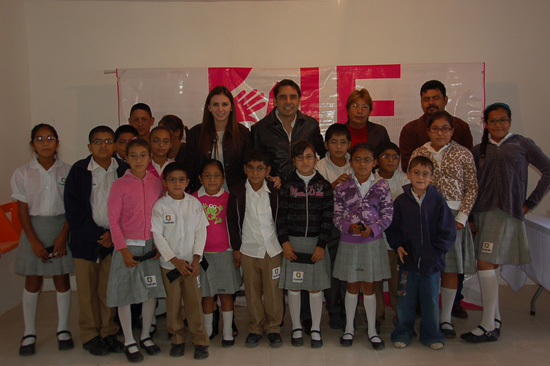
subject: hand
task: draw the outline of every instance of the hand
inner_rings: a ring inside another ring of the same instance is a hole
[[[287,241],[288,242],[284,242],[282,246],[283,250],[283,253],[284,257],[291,261],[293,261],[297,259],[297,257],[294,252],[294,250],[290,243]]]
[[[160,251],[158,251],[158,250],[154,244],[153,245],[152,249],[157,249],[157,254],[152,258],[150,259],[158,259],[161,255]]]
[[[456,222],[456,229],[459,230],[464,229],[464,225],[462,223]]]
[[[47,250],[45,248],[42,242],[38,241],[33,241],[35,242],[30,242],[33,253],[40,259],[46,262],[49,258],[49,254]]]
[[[126,248],[122,249],[120,251],[123,257],[124,263],[127,266],[125,267],[131,268],[137,266],[139,262],[133,259],[134,255]]]
[[[404,264],[403,257],[404,256],[408,255],[408,254],[404,249],[403,247],[399,247],[397,250],[397,253],[402,263],[403,262]]]
[[[110,232],[106,230],[104,234],[100,236],[100,240],[97,241],[97,243],[107,248],[111,248],[113,245],[113,244]]]
[[[264,93],[259,93],[257,89],[255,89],[247,93],[247,90],[243,90],[234,97],[235,101],[236,110],[237,122],[257,122],[258,118],[255,113],[265,107],[267,103],[263,100],[264,96]]]
[[[167,195],[167,191],[165,190],[163,190],[159,196],[158,199],[165,197]]]
[[[345,173],[341,175],[331,184],[333,188],[333,189],[339,184],[344,181],[346,181],[349,177],[349,175]]]
[[[191,264],[191,268],[192,270],[191,275],[192,277],[196,277],[200,275],[200,268],[201,270],[200,263],[200,257],[197,255],[198,256],[194,256],[194,258]]]
[[[275,177],[269,176],[268,175],[267,180],[273,183],[275,188],[278,189],[280,189],[281,185],[281,181],[280,177],[276,176]]]
[[[66,255],[67,254],[66,250],[67,242],[67,234],[63,232],[54,240],[54,248],[52,253],[52,257],[56,258],[60,258]]]
[[[369,237],[367,236],[371,235],[372,231],[371,227],[367,225],[366,226],[365,230],[362,230],[361,232],[361,236],[364,237]]]
[[[170,261],[176,268],[180,273],[183,276],[187,276],[191,275],[191,272],[188,267],[189,267],[189,263],[186,261],[175,257],[170,260]]]
[[[241,264],[241,255],[240,251],[233,251],[234,261],[235,268],[239,268],[239,267]]]
[[[360,235],[361,233],[361,225],[360,227],[359,223],[353,223],[355,224],[351,224],[349,228],[349,232],[356,235]]]
[[[315,263],[324,259],[325,249],[320,247],[316,246],[312,255],[311,260]]]
[[[475,237],[479,232],[477,228],[473,222],[469,222],[469,224],[472,234],[473,237],[475,238]]]
[[[523,208],[523,214],[525,215],[531,210],[526,206],[524,205]]]

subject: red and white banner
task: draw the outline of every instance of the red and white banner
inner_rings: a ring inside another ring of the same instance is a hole
[[[273,88],[281,79],[289,78],[299,84],[302,92],[301,111],[319,120],[323,133],[333,122],[343,123],[348,119],[345,106],[348,95],[352,90],[363,87],[369,90],[373,101],[373,108],[370,120],[386,127],[392,141],[397,142],[402,125],[422,115],[420,104],[420,87],[424,82],[434,79],[442,81],[446,85],[449,101],[446,110],[469,123],[476,144],[481,138],[481,118],[485,103],[485,63],[461,63],[457,64],[410,64],[315,67],[287,69],[235,68],[142,69],[117,69],[119,100],[119,123],[126,123],[131,106],[139,102],[148,103],[157,121],[165,114],[176,114],[190,127],[201,122],[205,99],[209,91],[216,85],[224,85],[230,89],[236,101],[238,121],[250,126],[262,118],[273,109]]]

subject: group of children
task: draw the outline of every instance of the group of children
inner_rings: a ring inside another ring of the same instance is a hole
[[[182,300],[196,360],[208,357],[216,295],[220,300],[223,320],[222,347],[231,347],[235,342],[232,328],[234,296],[244,281],[249,320],[246,347],[256,347],[266,333],[270,347],[282,347],[280,332],[285,306],[285,289],[292,326],[291,345],[302,347],[304,330],[300,321],[301,291],[308,291],[311,314],[311,348],[323,347],[320,325],[324,290],[332,326],[342,320],[341,346],[353,345],[356,309],[361,291],[368,322],[368,337],[375,351],[385,347],[377,326],[377,301],[381,296],[381,281],[389,280],[390,295],[397,312],[396,327],[390,338],[398,349],[408,346],[413,336],[417,302],[421,310],[420,342],[434,349],[442,349],[446,338],[456,335],[449,317],[459,274],[475,271],[475,258],[488,249],[478,249],[476,255],[467,219],[475,204],[478,191],[476,165],[470,151],[451,141],[454,121],[446,111],[432,115],[428,127],[430,142],[413,153],[406,175],[399,170],[400,150],[394,143],[383,144],[375,151],[365,142],[351,146],[351,134],[345,125],[333,124],[325,133],[326,157],[318,162],[314,145],[304,140],[292,147],[294,170],[278,191],[270,180],[270,157],[264,150],[252,149],[242,164],[247,179],[224,190],[224,167],[217,159],[206,160],[199,175],[201,187],[191,195],[186,190],[191,179],[185,166],[168,158],[173,134],[167,127],[154,127],[148,141],[135,137],[136,131],[124,126],[116,134],[107,126],[96,127],[89,133],[89,156],[70,167],[57,158],[58,134],[52,126],[43,124],[33,127],[30,144],[36,156],[13,174],[12,185],[23,229],[15,272],[26,275],[23,303],[25,330],[20,349],[20,355],[34,354],[36,341],[35,318],[37,302],[43,276],[53,276],[57,294],[59,322],[57,335],[60,351],[74,346],[67,324],[70,301],[69,273],[76,273],[80,306],[80,332],[84,348],[96,356],[123,351],[130,362],[142,361],[141,347],[149,356],[161,352],[150,334],[157,298],[166,298],[167,330],[171,337],[170,356],[182,356],[185,350],[186,328],[181,310]],[[481,336],[477,329],[461,337],[471,342],[497,340],[501,322],[497,304],[493,298],[488,322],[484,311]],[[133,337],[130,304],[142,304],[142,330],[138,343]],[[547,181],[528,202],[538,203],[550,185]],[[116,308],[125,342],[117,341]],[[536,166],[545,171],[548,160],[537,154]],[[484,242],[497,243],[507,238],[484,236]],[[504,263],[485,258],[487,265]],[[489,126],[504,126],[503,118]],[[440,279],[442,310],[439,317]],[[487,225],[487,217],[476,226]],[[498,130],[490,138],[498,139]]]

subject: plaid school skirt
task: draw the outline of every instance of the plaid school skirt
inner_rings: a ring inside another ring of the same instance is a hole
[[[340,241],[334,267],[333,276],[338,279],[349,283],[358,282],[374,282],[386,279],[391,278],[391,272],[389,262],[388,252],[384,239],[379,239],[365,243],[352,243],[344,241]]]

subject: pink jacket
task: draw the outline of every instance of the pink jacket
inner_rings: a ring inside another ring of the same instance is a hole
[[[126,248],[125,239],[148,240],[153,238],[151,231],[151,219],[152,207],[159,197],[163,189],[161,181],[151,173],[147,172],[143,180],[139,179],[128,170],[122,177],[114,182],[111,188],[108,204],[108,212],[111,236],[114,244],[115,250],[120,250]]]

